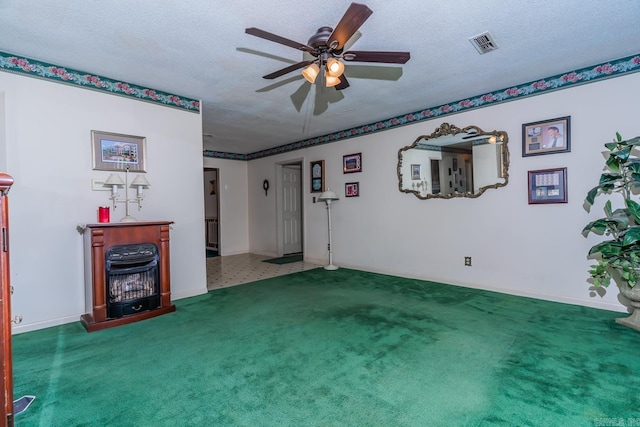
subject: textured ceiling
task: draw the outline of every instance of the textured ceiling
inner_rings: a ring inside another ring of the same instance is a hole
[[[595,1],[569,0],[491,1],[455,0],[364,1],[373,13],[350,42],[353,50],[410,51],[411,59],[403,65],[348,63],[345,73],[352,86],[342,91],[308,85],[298,70],[273,81],[260,77],[303,59],[301,51],[245,34],[245,27],[256,27],[305,44],[320,26],[335,26],[351,2],[345,0],[325,0],[312,11],[308,3],[292,0],[239,0],[235,2],[213,2],[209,0],[184,0],[177,2],[115,0],[107,1],[79,0],[0,0],[0,50],[23,56],[203,101],[203,140],[205,149],[245,154],[381,120],[619,58],[640,53],[640,0]],[[486,31],[491,33],[500,49],[481,56],[467,39]]]

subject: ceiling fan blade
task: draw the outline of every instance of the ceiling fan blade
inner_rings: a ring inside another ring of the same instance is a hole
[[[341,50],[344,46],[344,45],[373,12],[365,5],[356,3],[352,3],[349,7],[333,31],[326,43],[332,50]]]
[[[289,73],[296,70],[304,67],[314,62],[315,61],[308,60],[310,61],[303,61],[284,68],[267,75],[263,76],[263,78],[268,79],[274,79],[281,76]]]
[[[337,90],[342,90],[348,88],[350,85],[345,75],[343,74],[339,77],[340,83],[333,87]]]
[[[310,46],[279,36],[275,34],[264,31],[254,27],[244,29],[245,33],[278,43],[303,51],[314,53],[316,52],[316,49]]]
[[[375,51],[348,51],[343,54],[343,59],[346,61],[367,62],[386,63],[392,63],[405,64],[410,58],[410,52],[397,52]]]

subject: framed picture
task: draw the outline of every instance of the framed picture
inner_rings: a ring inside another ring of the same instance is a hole
[[[458,161],[457,157],[454,157],[452,160],[452,167],[454,171],[457,171],[458,169]]]
[[[347,173],[362,172],[361,156],[361,152],[356,154],[352,154],[343,156],[343,172]]]
[[[92,130],[93,170],[118,171],[128,170],[134,172],[146,172],[146,138],[144,137],[105,132]]]
[[[561,203],[567,203],[567,167],[563,168],[528,171],[528,204],[534,204]]]
[[[522,157],[537,155],[570,152],[570,116],[558,118],[544,121],[522,124]]]
[[[345,183],[345,197],[359,197],[359,182],[353,182],[349,183]]]
[[[411,172],[412,180],[420,180],[421,178],[421,165],[419,164],[411,164]]]
[[[311,192],[325,192],[325,165],[324,160],[310,162],[311,186]]]

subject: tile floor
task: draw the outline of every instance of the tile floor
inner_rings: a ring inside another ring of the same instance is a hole
[[[240,254],[235,255],[212,257],[206,259],[207,278],[207,289],[211,290],[228,287],[269,278],[321,267],[320,265],[310,263],[301,261],[281,265],[263,262],[263,260],[273,258],[272,257],[254,254]]]

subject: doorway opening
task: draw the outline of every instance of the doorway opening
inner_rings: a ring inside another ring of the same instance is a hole
[[[219,169],[215,168],[204,168],[203,176],[204,184],[204,205],[205,209],[204,216],[205,217],[204,230],[206,238],[205,241],[206,244],[205,251],[207,258],[220,255],[220,244],[219,201]]]

